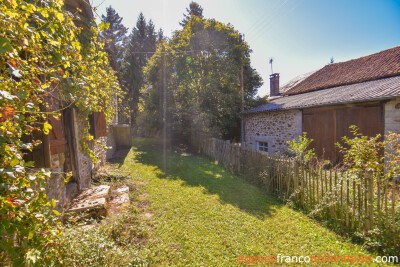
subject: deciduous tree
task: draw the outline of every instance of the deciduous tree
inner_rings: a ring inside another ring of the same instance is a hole
[[[241,96],[239,78],[240,68],[243,63],[245,76],[245,100],[254,99],[257,88],[261,86],[262,82],[261,78],[251,66],[250,61],[250,49],[246,42],[241,42],[237,31],[230,25],[226,25],[213,19],[204,19],[198,16],[192,16],[181,31],[177,31],[169,42],[165,42],[160,46],[145,68],[145,74],[149,86],[145,87],[144,104],[145,111],[143,115],[152,126],[157,125],[159,133],[163,125],[167,127],[172,135],[181,137],[186,140],[199,132],[211,136],[232,139],[240,137],[240,120],[239,116],[241,105]],[[142,123],[145,127],[150,124]]]

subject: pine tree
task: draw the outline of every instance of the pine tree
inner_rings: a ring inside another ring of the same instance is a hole
[[[114,71],[116,71],[119,79],[120,80],[119,70],[120,70],[123,53],[123,48],[124,44],[123,43],[126,37],[127,29],[122,23],[122,19],[114,9],[110,6],[106,8],[106,16],[102,15],[102,22],[109,24],[108,29],[102,31],[100,36],[106,40],[105,50],[108,54],[110,63]]]
[[[155,26],[151,20],[147,22],[143,14],[141,12],[138,17],[136,25],[132,30],[127,42],[122,65],[122,72],[123,88],[127,94],[127,102],[130,111],[129,120],[132,126],[134,126],[138,111],[138,107],[140,96],[140,90],[144,82],[143,71],[143,67],[146,66],[147,62],[156,50],[156,46],[159,38],[155,30]]]
[[[158,32],[157,33],[157,43],[159,43],[164,40],[165,40],[164,33],[162,29],[160,28]]]
[[[197,3],[193,1],[192,1],[189,6],[189,8],[186,8],[186,10],[187,14],[182,14],[184,15],[184,19],[180,23],[180,25],[184,27],[193,15],[201,18],[205,18],[203,16],[203,8]]]

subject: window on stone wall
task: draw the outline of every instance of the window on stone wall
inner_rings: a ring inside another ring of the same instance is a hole
[[[259,151],[268,152],[268,142],[257,142],[257,150]]]

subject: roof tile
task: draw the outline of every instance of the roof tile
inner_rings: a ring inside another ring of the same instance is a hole
[[[400,46],[399,46],[376,53],[349,61],[338,63],[330,64],[317,71],[284,93],[286,95],[293,95],[320,90],[344,85],[348,85],[368,81],[400,75]]]
[[[294,109],[300,109],[320,106],[345,104],[374,101],[397,98],[400,97],[400,76],[393,77],[342,86],[300,94],[288,96],[284,96],[271,101],[271,102],[243,112],[243,114],[247,114]]]

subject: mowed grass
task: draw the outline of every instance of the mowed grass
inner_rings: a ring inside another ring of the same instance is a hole
[[[275,256],[279,254],[294,256],[330,255],[341,256],[365,256],[369,254],[356,245],[352,244],[324,228],[302,214],[291,209],[263,192],[259,189],[227,171],[207,158],[175,151],[163,151],[162,142],[154,139],[134,139],[134,146],[118,169],[130,173],[135,182],[141,183],[140,205],[145,216],[151,221],[150,235],[142,252],[152,266],[238,266],[239,256]],[[330,263],[329,266],[339,266],[339,263]],[[257,266],[273,266],[264,263]]]

